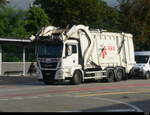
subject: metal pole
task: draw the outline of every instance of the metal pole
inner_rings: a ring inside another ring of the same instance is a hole
[[[25,66],[25,46],[23,46],[23,75],[24,77],[26,73],[25,69],[26,71]]]

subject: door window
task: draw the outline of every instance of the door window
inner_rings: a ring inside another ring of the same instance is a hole
[[[69,56],[73,54],[77,53],[77,47],[78,46],[74,45],[67,44],[66,47],[66,55],[70,54],[69,55]]]
[[[76,45],[72,45],[72,53],[77,53],[77,49]]]

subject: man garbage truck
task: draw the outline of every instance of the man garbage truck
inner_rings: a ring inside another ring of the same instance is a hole
[[[91,29],[87,26],[83,25],[74,25],[73,27],[64,29],[52,26],[44,27],[34,36],[29,38],[38,45],[36,50],[37,56],[37,73],[38,79],[42,80],[46,84],[50,84],[56,82],[70,80],[71,83],[77,85],[83,82],[88,79],[100,80],[104,80],[110,82],[123,80],[128,78],[128,74],[135,63],[134,52],[133,39],[131,34],[123,33],[117,33],[109,32],[98,29]]]

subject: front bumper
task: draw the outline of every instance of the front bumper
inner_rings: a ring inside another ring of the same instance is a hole
[[[43,81],[47,81],[48,82],[55,81],[53,82],[58,81],[64,81],[68,79],[69,78],[71,78],[67,76],[69,76],[69,74],[65,74],[67,73],[62,69],[57,69],[59,70],[42,70]]]
[[[145,75],[145,71],[139,68],[134,68],[130,71],[130,75],[133,77],[138,77],[143,78]]]
[[[55,77],[56,71],[54,70],[42,70],[43,81],[55,81]]]

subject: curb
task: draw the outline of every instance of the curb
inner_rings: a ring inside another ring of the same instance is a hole
[[[39,80],[34,76],[0,76],[0,82],[6,81],[15,82],[36,82]]]

